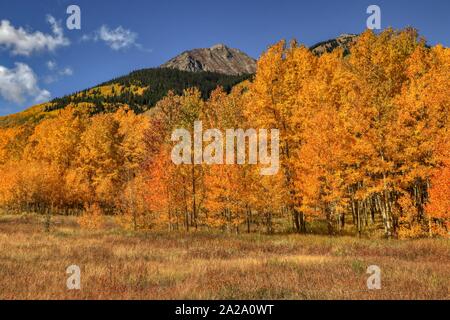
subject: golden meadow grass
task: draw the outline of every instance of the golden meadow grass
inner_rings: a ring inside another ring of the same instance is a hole
[[[51,233],[44,232],[42,217],[36,216],[0,216],[0,299],[7,299],[449,299],[450,263],[450,241],[445,239],[399,240],[369,240],[350,237],[333,237],[313,235],[274,235],[250,234],[237,235],[197,233],[132,233],[121,231],[111,222],[105,230],[92,232],[81,230],[73,217],[54,217]],[[66,268],[74,264],[81,267],[81,291],[71,291],[66,288]],[[382,271],[382,290],[368,290],[366,269],[369,265],[379,265]]]

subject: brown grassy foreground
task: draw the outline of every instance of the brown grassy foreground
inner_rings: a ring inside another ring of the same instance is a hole
[[[51,234],[44,233],[40,217],[20,217],[2,216],[0,220],[0,299],[7,299],[449,299],[450,259],[450,242],[446,240],[434,240],[398,241],[359,239],[348,237],[335,238],[323,236],[275,235],[175,234],[130,234],[111,228],[102,232],[88,232],[80,230],[72,218],[56,218]],[[375,264],[382,268],[382,290],[368,291],[366,285],[366,267]],[[66,268],[73,264],[80,265],[82,286],[81,291],[70,291],[66,289]]]

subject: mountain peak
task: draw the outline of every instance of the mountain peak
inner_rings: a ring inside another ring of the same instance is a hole
[[[210,49],[213,50],[222,50],[227,49],[229,48],[225,45],[221,43],[217,44],[211,47]]]
[[[197,72],[206,71],[220,73],[230,75],[235,75],[252,74],[256,72],[256,60],[241,51],[237,49],[230,48],[224,44],[220,43],[209,48],[195,49],[188,51],[186,51],[170,60],[161,66],[163,68],[167,68],[176,69],[184,71]]]

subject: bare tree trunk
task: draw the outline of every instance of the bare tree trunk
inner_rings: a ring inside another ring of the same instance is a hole
[[[195,171],[195,164],[192,164],[192,218],[191,216],[192,221],[192,225],[197,229],[197,216],[196,197],[196,190]]]
[[[246,216],[247,226],[247,233],[251,233],[251,210],[247,204],[246,208],[246,212],[247,218]]]

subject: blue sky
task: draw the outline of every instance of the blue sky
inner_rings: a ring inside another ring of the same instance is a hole
[[[366,28],[366,10],[369,5],[375,4],[381,7],[382,28],[390,26],[397,28],[413,25],[432,44],[450,45],[450,0],[413,1],[409,0],[380,1],[370,0],[316,0],[312,1],[262,0],[255,1],[233,0],[222,1],[190,0],[166,0],[162,1],[140,0],[39,0],[1,0],[0,5],[0,115],[15,113],[35,104],[36,99],[45,100],[90,87],[137,69],[157,66],[183,51],[194,48],[207,47],[220,43],[239,49],[256,58],[270,45],[282,39],[296,38],[299,42],[309,45],[338,36],[343,33],[360,33]],[[81,8],[81,30],[68,30],[66,26],[66,8],[74,3]]]

